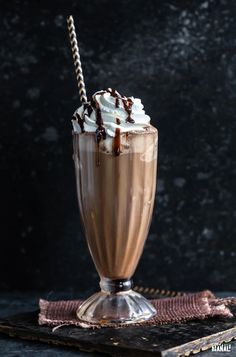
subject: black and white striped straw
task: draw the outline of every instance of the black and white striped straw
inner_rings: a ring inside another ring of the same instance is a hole
[[[83,103],[87,102],[87,98],[84,80],[81,62],[80,57],[79,50],[76,33],[75,30],[74,21],[72,16],[67,17],[67,22],[68,28],[70,41],[72,52],[75,69],[77,81],[79,89],[80,99],[82,103]]]

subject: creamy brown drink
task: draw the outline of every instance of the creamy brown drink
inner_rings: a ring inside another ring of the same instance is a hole
[[[75,113],[72,121],[74,130],[73,135],[74,158],[78,198],[80,211],[90,252],[101,279],[100,284],[102,291],[89,298],[78,310],[78,317],[84,321],[105,324],[111,324],[117,322],[132,323],[150,318],[156,311],[149,302],[140,295],[131,290],[131,278],[139,261],[148,232],[152,214],[155,195],[157,160],[157,130],[150,123],[150,117],[145,114],[141,101],[135,98],[122,96],[114,90],[108,88],[108,90],[96,92],[92,97],[91,101],[82,105]]]
[[[74,134],[74,156],[76,172],[77,188],[80,210],[83,220],[90,251],[97,269],[100,276],[112,279],[130,279],[134,272],[142,252],[147,235],[152,214],[156,186],[157,144],[157,130],[151,126],[145,133],[139,133],[121,134],[120,155],[116,157],[113,152],[107,152],[106,147],[101,145],[98,152],[95,134],[91,133],[79,134]]]

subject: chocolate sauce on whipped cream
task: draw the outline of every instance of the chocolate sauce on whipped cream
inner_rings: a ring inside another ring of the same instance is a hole
[[[101,141],[106,139],[107,135],[113,137],[113,152],[115,156],[119,156],[121,151],[120,148],[120,137],[121,133],[136,130],[144,130],[144,126],[147,122],[148,127],[149,125],[150,119],[142,109],[143,107],[141,101],[136,98],[123,96],[115,90],[109,87],[108,89],[99,91],[92,95],[90,102],[86,102],[77,110],[73,116],[73,120],[77,122],[80,128],[82,133],[87,132],[95,132],[98,149]],[[144,122],[140,121],[140,115],[144,117]],[[135,121],[137,115],[138,122]],[[134,111],[133,109],[133,105],[135,105]],[[110,99],[113,97],[114,101]]]
[[[80,115],[77,113],[75,113],[72,117],[72,119],[77,121],[80,126],[81,130],[82,134],[83,133],[85,132],[84,127],[84,119],[82,119]]]
[[[115,107],[118,108],[119,108],[119,99],[121,99],[121,95],[115,90],[111,88],[108,88],[107,91],[108,92],[112,95],[111,96],[115,98]]]
[[[125,111],[127,112],[128,116],[126,120],[126,122],[133,123],[135,123],[135,120],[131,118],[131,114],[133,102],[132,102],[131,98],[122,98],[122,102],[124,106]]]
[[[113,153],[115,156],[119,156],[120,154],[120,129],[118,128],[116,128],[115,135],[113,142]]]
[[[98,144],[101,140],[101,139],[105,140],[106,138],[106,133],[105,129],[103,125],[103,120],[100,107],[98,101],[96,100],[96,96],[98,95],[102,95],[106,93],[108,93],[113,97],[115,98],[115,108],[119,108],[120,104],[120,100],[122,103],[124,108],[127,113],[127,117],[126,122],[133,123],[135,123],[135,120],[131,118],[131,114],[133,102],[130,98],[123,97],[115,90],[111,88],[109,88],[106,90],[97,92],[92,96],[90,109],[88,106],[88,115],[90,116],[92,112],[92,109],[94,109],[96,114],[96,123],[98,127],[96,130],[96,136]],[[117,157],[120,153],[120,149],[116,149],[114,151],[114,152]],[[120,122],[120,119],[116,117],[116,122],[119,126]],[[114,143],[118,134],[117,135],[116,131],[115,136]],[[115,148],[118,146],[114,144]],[[119,136],[120,134],[120,129],[119,131]]]
[[[101,110],[99,106],[99,104],[96,99],[96,95],[105,93],[105,91],[101,91],[92,96],[91,103],[92,108],[95,110],[96,119],[96,123],[98,127],[96,130],[96,137],[98,145],[99,143],[101,140],[101,139],[105,140],[106,138],[106,133],[105,129],[103,125],[103,119],[101,114]]]
[[[85,103],[84,106],[84,110],[87,109],[88,116],[90,117],[93,111],[93,109],[90,103]]]
[[[128,116],[127,117],[126,122],[133,123],[135,123],[135,121],[131,116],[133,102],[131,98],[127,98],[122,96],[115,90],[111,88],[106,89],[108,90],[100,91],[98,92],[93,95],[91,102],[92,107],[96,110],[100,109],[99,108],[99,105],[97,101],[96,100],[96,96],[98,95],[102,95],[106,93],[108,93],[113,97],[115,98],[115,107],[118,108],[120,107],[120,102],[122,102],[124,110],[126,111]]]
[[[103,121],[100,108],[97,108],[96,111],[96,123],[98,126],[98,128],[96,130],[96,136],[98,145],[102,138],[104,141],[106,138],[106,133],[105,129],[103,125]]]
[[[131,114],[133,102],[131,98],[127,98],[120,95],[116,90],[109,88],[108,88],[106,92],[110,93],[111,96],[115,98],[115,107],[118,108],[119,108],[120,100],[123,104],[123,106],[128,115],[126,121],[130,123],[135,123],[135,120],[131,118]],[[100,94],[102,93],[98,93],[96,94]]]

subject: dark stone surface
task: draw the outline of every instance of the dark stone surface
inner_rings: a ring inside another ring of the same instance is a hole
[[[98,353],[89,353],[76,350],[72,348],[66,348],[53,346],[34,341],[35,342],[25,341],[20,339],[9,337],[3,334],[0,334],[0,356],[8,357],[35,356],[40,356],[54,357],[61,356],[70,357],[74,356],[85,357],[103,357]],[[0,293],[0,319],[12,314],[23,313],[23,312],[32,311],[38,308],[38,303],[39,297],[55,299],[74,299],[77,297],[72,293],[60,293],[56,293],[52,291],[46,294],[38,292],[16,293]]]
[[[1,135],[0,158],[2,222],[0,260],[0,289],[80,289],[95,285],[97,276],[87,250],[80,224],[76,198],[72,153],[70,120],[72,112],[79,105],[78,94],[68,40],[65,17],[70,13],[74,15],[79,35],[85,77],[89,94],[100,88],[113,87],[123,94],[142,98],[146,111],[152,118],[160,133],[159,150],[158,195],[148,241],[136,274],[136,281],[149,286],[177,289],[230,289],[236,285],[235,267],[236,247],[234,218],[236,213],[234,198],[236,165],[235,160],[235,127],[236,53],[235,28],[236,2],[228,0],[158,1],[139,0],[135,1],[59,1],[55,3],[47,1],[34,2],[24,1],[1,1],[2,23],[0,34],[1,43],[0,58],[2,112],[0,124]]]
[[[61,344],[64,339],[65,344],[69,342],[76,344],[77,339],[81,341],[83,348],[94,347],[95,349],[112,351],[109,347],[114,343],[114,348],[119,345],[125,350],[116,353],[118,357],[133,355],[132,350],[134,347],[145,351],[152,350],[158,351],[160,346],[167,348],[172,344],[177,346],[184,342],[197,339],[224,330],[228,329],[227,335],[232,337],[232,330],[228,330],[234,328],[233,334],[235,334],[235,320],[211,319],[203,321],[193,321],[186,323],[142,328],[140,327],[114,330],[116,329],[86,330],[78,328],[71,328],[65,327],[52,334],[51,328],[43,327],[37,327],[32,319],[35,319],[35,314],[21,314],[30,310],[36,310],[39,297],[54,299],[66,299],[77,298],[73,293],[62,293],[56,292],[48,294],[44,294],[39,292],[23,293],[0,293],[0,330],[3,329],[5,317],[18,313],[15,318],[9,318],[7,325],[15,326],[16,330],[11,330],[12,337],[15,331],[16,335],[25,337],[27,341],[23,341],[17,338],[10,338],[4,334],[0,333],[0,355],[5,357],[28,356],[60,356],[71,357],[76,355],[82,357],[105,356],[105,352],[101,354],[93,352],[89,353],[83,352],[67,347],[57,347],[41,343],[36,341],[32,342],[27,340],[33,336],[44,339],[49,338],[52,342],[58,339]],[[199,357],[212,357],[216,354],[210,350],[199,353]],[[226,356],[235,356],[235,342],[230,341],[229,345],[232,351]],[[200,343],[194,342],[191,347],[195,350],[204,345],[203,339]],[[229,296],[235,296],[234,292],[217,293],[218,297]],[[210,337],[207,344],[216,343],[218,337]],[[127,340],[131,352],[127,354]],[[176,351],[172,354],[167,354],[164,356],[176,356]],[[141,356],[147,355],[141,353]]]

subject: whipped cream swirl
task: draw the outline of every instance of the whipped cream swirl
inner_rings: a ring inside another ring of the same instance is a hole
[[[93,94],[91,101],[84,104],[75,111],[72,120],[74,131],[78,133],[85,132],[96,132],[98,142],[102,139],[106,139],[106,135],[113,137],[117,137],[117,132],[121,133],[137,131],[145,131],[150,125],[150,117],[146,115],[140,99],[132,97],[126,97],[122,96],[116,91],[110,88],[99,91]]]

